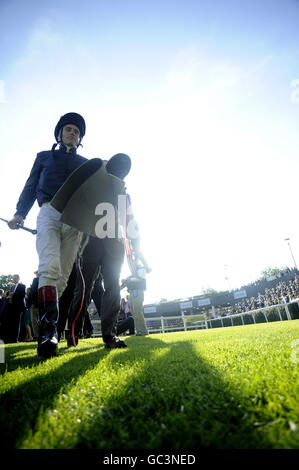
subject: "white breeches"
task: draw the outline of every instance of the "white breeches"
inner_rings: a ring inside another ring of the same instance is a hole
[[[37,217],[37,233],[36,244],[39,260],[38,273],[39,271],[39,288],[45,286],[56,286],[59,298],[62,294],[65,288],[75,260],[82,236],[82,233],[70,226],[60,221],[61,214],[48,203],[43,204]]]

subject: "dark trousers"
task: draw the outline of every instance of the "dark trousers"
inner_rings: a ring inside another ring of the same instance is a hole
[[[101,298],[101,306],[99,314],[101,321],[102,336],[104,342],[109,341],[116,335],[116,328],[117,318],[120,306],[120,285],[119,281],[120,273],[123,261],[123,256],[115,256],[115,254],[111,249],[111,253],[106,249],[106,245],[99,239],[91,239],[84,251],[81,265],[81,269],[85,284],[85,293],[81,311],[79,315],[83,294],[83,284],[81,274],[77,268],[76,284],[72,303],[69,310],[68,321],[68,326],[70,330],[75,320],[75,336],[79,335],[82,328],[84,318],[84,314],[91,300],[91,295],[95,282],[101,274],[104,286]]]
[[[103,277],[104,287],[104,293],[102,298],[101,319],[101,325],[103,341],[108,341],[112,339],[112,337],[116,335],[116,330],[117,318],[120,307],[120,289],[119,280],[122,263],[119,263],[119,260],[111,259],[107,256],[106,256],[101,268],[101,272]]]
[[[15,343],[19,341],[21,331],[23,311],[15,305],[8,303],[5,314],[3,320],[3,339],[5,343]]]
[[[88,312],[87,311],[84,318],[83,327],[83,337],[86,338],[90,338],[92,335],[93,331],[93,327],[91,322],[90,317]]]
[[[88,315],[87,309],[90,302],[90,297],[94,302],[100,318],[101,311],[102,297],[104,290],[102,286],[102,279],[101,275],[97,276],[99,269],[98,265],[95,266],[97,267],[89,266],[89,263],[82,263],[82,258],[80,262],[85,284],[85,295],[84,304],[82,307],[82,314],[76,323],[75,327],[76,336],[81,336],[81,329],[83,324],[84,333],[83,336],[87,335],[90,336],[92,332],[93,328]],[[78,264],[78,259],[74,264],[74,265],[65,290],[62,295],[59,301],[59,317],[57,329],[60,338],[65,329],[68,320],[68,328],[71,328],[71,325],[81,305],[83,290],[83,286]],[[83,308],[86,312],[84,317]],[[70,311],[71,304],[73,309]],[[94,277],[96,277],[95,283],[94,281]]]
[[[80,336],[81,334],[87,309],[89,305],[93,288],[94,283],[99,273],[99,266],[95,264],[87,263],[81,257],[80,265],[80,269],[77,263],[76,268],[76,278],[75,287],[73,293],[73,297],[68,314],[68,329],[71,330],[72,328],[73,322],[75,322],[75,336]],[[85,294],[83,288],[83,284],[82,275],[84,280],[84,286]]]
[[[104,291],[102,284],[103,279],[102,278],[101,274],[99,274],[93,286],[93,289],[91,295],[91,299],[93,300],[99,316],[99,318],[101,318],[102,298]]]

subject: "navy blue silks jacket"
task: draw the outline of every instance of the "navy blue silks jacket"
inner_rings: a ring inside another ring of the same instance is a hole
[[[60,145],[58,150],[43,151],[37,154],[36,158],[27,181],[19,198],[16,209],[15,215],[21,215],[25,219],[28,213],[32,207],[36,199],[39,206],[46,202],[51,201],[53,197],[73,171],[84,163],[88,159],[76,154],[76,148],[67,153],[64,145]]]

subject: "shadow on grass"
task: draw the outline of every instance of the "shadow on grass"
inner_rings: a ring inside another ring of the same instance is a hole
[[[78,349],[76,356],[68,360],[55,369],[55,362],[56,358],[46,360],[36,356],[25,357],[19,356],[19,352],[30,353],[37,348],[35,343],[29,344],[24,344],[14,346],[10,345],[7,349],[6,358],[6,364],[1,364],[1,372],[6,371],[11,372],[17,369],[33,368],[49,361],[53,361],[51,366],[44,373],[43,371],[21,384],[17,385],[0,396],[0,442],[3,449],[16,448],[17,442],[21,439],[28,429],[34,429],[39,414],[52,406],[54,401],[63,390],[82,375],[95,366],[106,356],[107,352],[103,349],[101,344]],[[65,355],[67,360],[67,354],[72,355],[74,348],[69,349],[60,345],[59,356]],[[86,351],[92,351],[87,354]]]
[[[56,382],[55,386],[51,386],[49,396],[45,397],[36,391],[39,386],[39,379],[33,379],[6,396],[6,401],[11,402],[17,397],[28,396],[28,388],[32,388],[32,398],[34,409],[26,411],[16,435],[11,428],[8,433],[10,438],[7,442],[11,446],[26,433],[26,421],[30,420],[32,427],[38,414],[48,417],[44,410],[51,406],[55,397],[61,388],[73,379],[84,373],[108,355],[112,371],[117,371],[121,364],[129,367],[137,361],[142,364],[142,371],[133,376],[117,394],[112,394],[106,399],[101,414],[94,413],[94,417],[76,432],[71,449],[194,449],[207,448],[211,449],[272,448],[272,444],[252,426],[252,418],[248,419],[252,410],[251,404],[247,404],[239,389],[230,388],[217,369],[201,357],[190,340],[169,342],[151,336],[140,338],[133,337],[126,340],[129,346],[127,350],[108,352],[102,349],[85,355],[88,361],[79,356],[73,359],[53,372]],[[50,429],[51,437],[51,448],[57,449],[61,447],[61,435],[55,433],[55,429]],[[12,422],[19,423],[20,419],[13,415]],[[92,412],[92,402],[90,408]]]
[[[135,346],[138,350],[138,360],[142,359],[145,363],[142,372],[128,383],[116,402],[113,398],[105,404],[108,414],[97,418],[78,439],[76,448],[129,449],[172,449],[225,448],[235,449],[248,448],[271,448],[271,443],[256,430],[248,420],[248,408],[241,396],[240,389],[233,389],[226,384],[218,370],[200,356],[190,341],[162,342],[164,341],[145,336],[139,344],[134,337],[126,340],[130,348],[125,354],[115,353],[111,359],[112,367],[118,368],[120,360],[123,365],[132,361],[131,351]],[[155,359],[154,354],[158,349],[163,351]]]
[[[6,345],[5,350],[5,363],[0,365],[0,377],[6,371],[11,372],[19,368],[23,368],[34,367],[40,364],[43,364],[46,360],[38,356],[37,355],[37,343],[32,342],[19,344],[13,343]],[[68,348],[66,342],[60,342],[59,345],[58,356],[67,353],[71,353],[75,350],[72,348]],[[85,348],[80,347],[79,353],[92,349],[88,346]]]

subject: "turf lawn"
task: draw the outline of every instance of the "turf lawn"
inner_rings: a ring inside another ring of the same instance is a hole
[[[77,348],[67,348],[65,341],[59,343],[59,357],[46,360],[37,357],[35,342],[5,345],[5,363],[0,364],[0,427],[2,448],[27,449],[188,449],[195,448],[242,449],[299,448],[299,320],[151,335],[146,337],[127,337],[128,349],[107,351],[100,339],[81,340]]]

